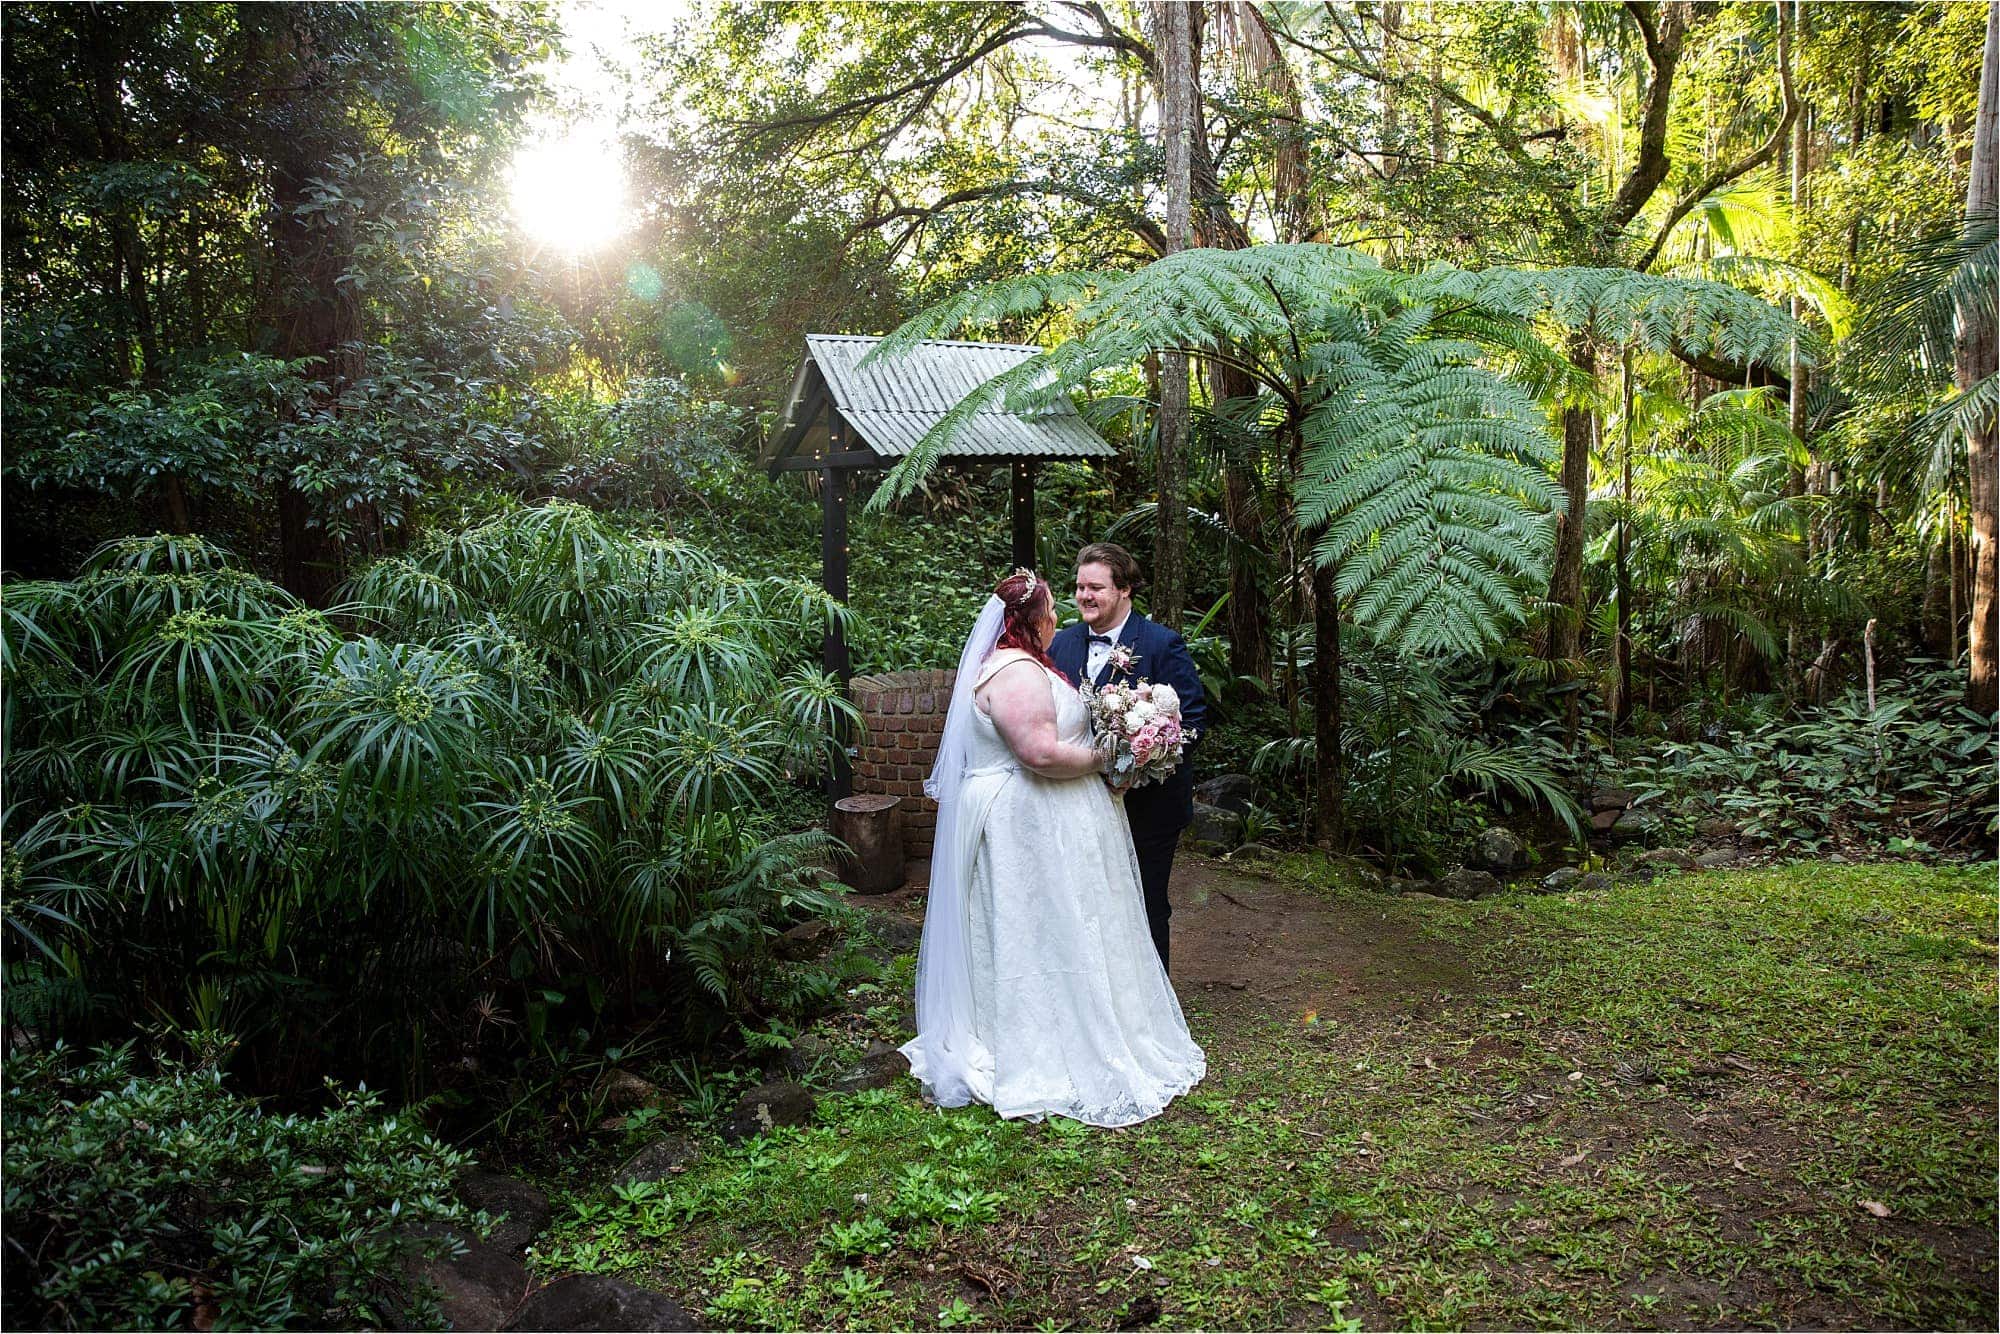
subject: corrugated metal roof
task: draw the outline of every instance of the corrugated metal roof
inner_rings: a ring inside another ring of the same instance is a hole
[[[940,340],[923,341],[901,356],[882,359],[862,369],[857,365],[879,341],[879,337],[811,334],[806,337],[808,363],[817,366],[842,417],[874,452],[885,457],[905,457],[946,413],[981,384],[1039,353],[1037,348],[1018,345]],[[946,458],[990,456],[1071,458],[1115,456],[1115,450],[1084,422],[1066,397],[1045,408],[1019,415],[995,405],[984,408],[945,454]],[[802,366],[785,409],[788,423],[799,410],[808,378]]]

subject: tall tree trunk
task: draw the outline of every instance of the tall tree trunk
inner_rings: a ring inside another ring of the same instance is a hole
[[[1933,545],[1927,557],[1925,591],[1922,614],[1923,640],[1928,651],[1948,663],[1952,661],[1951,652],[1955,637],[1952,620],[1953,581],[1950,570],[1950,539],[1947,533],[1943,540]]]
[[[1593,410],[1588,405],[1566,406],[1562,412],[1563,447],[1560,479],[1565,498],[1565,513],[1559,517],[1549,594],[1551,624],[1545,655],[1550,662],[1572,664],[1580,657],[1583,616],[1583,566],[1584,526],[1588,496],[1591,446],[1594,436]],[[1596,373],[1595,349],[1587,332],[1572,334],[1567,351],[1572,364],[1593,380]],[[1580,701],[1571,693],[1567,722],[1573,739],[1579,724]]]
[[[308,208],[312,178],[328,175],[325,145],[300,137],[287,139],[269,169],[272,276],[261,317],[279,356],[289,359],[317,358],[315,371],[332,399],[359,373],[355,349],[361,334],[359,305],[352,284],[341,283],[352,254],[352,238],[344,225]],[[342,551],[317,521],[312,500],[288,482],[279,483],[278,511],[282,584],[311,606],[327,605],[342,576]],[[270,82],[310,99],[329,74],[310,27],[310,11],[272,6],[253,12],[270,23],[253,38]]]
[[[1158,496],[1150,614],[1169,628],[1180,629],[1185,602],[1187,549],[1187,456],[1190,420],[1188,366],[1185,354],[1168,351],[1161,356],[1161,388],[1157,438]],[[1157,0],[1153,7],[1158,35],[1157,49],[1160,72],[1161,135],[1166,163],[1166,245],[1169,255],[1187,247],[1191,230],[1193,117],[1199,114],[1194,85],[1193,7],[1170,0]]]
[[[1231,677],[1249,677],[1269,683],[1271,679],[1269,628],[1269,601],[1257,562],[1248,552],[1265,548],[1265,530],[1254,459],[1242,457],[1236,449],[1228,449],[1223,461],[1224,519],[1234,539],[1228,553],[1229,596],[1228,615]],[[1212,411],[1230,401],[1251,397],[1257,386],[1233,365],[1211,361],[1206,376]]]
[[[1381,68],[1386,77],[1380,82],[1381,126],[1377,168],[1385,178],[1394,178],[1402,162],[1400,111],[1401,86],[1398,77],[1401,54],[1398,49],[1403,21],[1402,0],[1384,0],[1381,11]]]
[[[1809,164],[1808,126],[1810,111],[1808,104],[1795,116],[1789,150],[1790,202],[1795,225],[1803,232],[1807,204],[1806,181]],[[1788,429],[1802,440],[1805,428],[1806,374],[1799,340],[1795,337],[1791,342],[1788,361]],[[1793,23],[1802,44],[1806,34],[1806,12],[1804,0],[1792,0]],[[1803,491],[1803,464],[1795,463],[1789,471],[1787,494],[1798,495]],[[1803,310],[1801,299],[1795,294],[1790,298],[1789,312],[1795,321],[1801,318]]]
[[[1996,447],[1996,413],[1987,413],[1972,425],[1968,440],[1971,587],[1970,658],[1966,703],[1977,711],[1993,712],[2000,703],[2000,587],[2000,548],[1996,548],[1996,502],[2000,502],[2000,459]],[[1967,197],[1968,219],[1991,213],[2000,197],[2000,6],[1989,6]],[[1955,348],[1955,382],[1961,393],[1995,372],[2000,359],[2000,331],[1967,308],[1960,310]]]
[[[1341,650],[1336,568],[1314,561],[1312,580],[1315,645],[1312,688],[1314,697],[1316,769],[1314,830],[1316,843],[1323,848],[1333,848],[1344,836],[1344,757],[1341,746],[1342,713],[1340,696]]]
[[[1620,492],[1623,509],[1618,528],[1616,555],[1616,594],[1617,628],[1614,654],[1617,685],[1617,698],[1611,714],[1614,727],[1629,718],[1632,690],[1631,653],[1631,590],[1628,565],[1630,520],[1632,501],[1632,441],[1635,394],[1632,350],[1628,345],[1622,356],[1622,408],[1620,454]]]

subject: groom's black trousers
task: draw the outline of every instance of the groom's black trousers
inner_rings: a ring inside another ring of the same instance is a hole
[[[1168,882],[1181,831],[1175,827],[1172,831],[1140,837],[1135,831],[1134,848],[1137,856],[1150,931],[1163,968],[1169,967],[1169,919],[1172,911],[1168,895]]]

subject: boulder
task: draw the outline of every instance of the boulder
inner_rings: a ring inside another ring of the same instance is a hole
[[[502,1328],[509,1331],[693,1331],[702,1328],[691,1314],[667,1296],[606,1275],[569,1275],[535,1291]],[[495,1328],[492,1325],[461,1326],[455,1328]]]
[[[1542,879],[1539,884],[1540,891],[1547,893],[1562,893],[1574,888],[1583,877],[1583,873],[1576,867],[1564,866],[1555,869]]]
[[[1522,841],[1509,830],[1498,826],[1488,828],[1481,833],[1475,848],[1477,865],[1493,871],[1511,871],[1527,865],[1528,850]]]
[[[1199,802],[1233,812],[1240,815],[1247,814],[1254,802],[1256,793],[1256,783],[1250,776],[1237,773],[1224,773],[1194,786],[1194,798]]]
[[[1400,876],[1389,880],[1384,886],[1385,892],[1401,895],[1421,895],[1436,897],[1432,892],[1433,887],[1432,882],[1421,878]]]
[[[901,1051],[889,1044],[878,1041],[872,1044],[859,1062],[842,1073],[830,1085],[831,1092],[850,1093],[889,1086],[910,1071],[910,1063]]]
[[[1188,841],[1199,849],[1226,852],[1234,848],[1243,840],[1244,818],[1236,812],[1197,801],[1193,808],[1193,819],[1187,831]]]
[[[1230,855],[1230,859],[1236,861],[1275,861],[1280,855],[1277,850],[1263,843],[1249,842],[1238,846]]]
[[[1696,859],[1685,851],[1672,848],[1657,848],[1645,852],[1639,859],[1639,865],[1659,870],[1671,869],[1692,870],[1697,868]]]
[[[666,1135],[647,1144],[629,1158],[613,1178],[613,1186],[620,1186],[665,1179],[675,1171],[700,1157],[700,1148],[691,1138],[678,1135]]]
[[[1698,820],[1695,827],[1697,835],[1703,839],[1713,841],[1735,838],[1739,831],[1736,821],[1717,815],[1708,815]]]
[[[1583,875],[1574,885],[1574,891],[1580,893],[1602,891],[1611,888],[1614,882],[1611,876],[1602,872],[1591,872]]]
[[[1344,881],[1356,887],[1374,892],[1380,892],[1384,887],[1385,879],[1381,871],[1371,863],[1360,857],[1332,856],[1327,861],[1335,882]]]
[[[412,1230],[422,1235],[448,1236],[457,1243],[460,1252],[417,1263],[408,1271],[412,1279],[432,1289],[448,1328],[460,1330],[496,1330],[509,1318],[529,1290],[530,1282],[523,1259],[515,1252],[476,1239],[456,1229],[421,1225]]]
[[[867,919],[868,929],[891,955],[911,952],[917,948],[921,938],[921,925],[895,912],[881,911],[870,913]]]
[[[1594,812],[1591,818],[1591,826],[1593,834],[1608,835],[1623,812],[1619,809],[1615,808]]]
[[[620,1069],[613,1069],[604,1073],[597,1082],[594,1091],[596,1098],[605,1109],[614,1114],[630,1112],[640,1108],[661,1105],[665,1100],[660,1090],[654,1085],[633,1073]]]
[[[1614,841],[1640,841],[1657,835],[1663,827],[1663,822],[1657,814],[1645,808],[1632,808],[1621,811],[1609,830]]]
[[[546,1228],[551,1215],[551,1206],[545,1193],[529,1183],[498,1173],[476,1170],[461,1177],[454,1188],[458,1198],[470,1208],[483,1211],[495,1220],[488,1234],[488,1244],[508,1252],[520,1252]]]
[[[1461,868],[1435,881],[1430,890],[1439,896],[1468,901],[1498,892],[1500,888],[1498,880],[1487,871]]]
[[[778,958],[789,961],[803,961],[817,958],[824,954],[838,937],[839,932],[831,923],[821,920],[810,920],[794,926],[779,936],[772,946],[773,952]]]
[[[1722,847],[1705,851],[1694,858],[1697,867],[1704,870],[1715,869],[1732,865],[1740,860],[1740,853],[1735,847]]]
[[[804,1125],[811,1121],[816,1105],[812,1092],[796,1081],[778,1080],[756,1086],[740,1096],[724,1131],[728,1138],[738,1140],[754,1137],[781,1125]]]
[[[1631,806],[1637,798],[1637,794],[1628,789],[1614,786],[1603,786],[1593,790],[1590,800],[1592,812],[1601,812],[1609,810],[1623,810]]]

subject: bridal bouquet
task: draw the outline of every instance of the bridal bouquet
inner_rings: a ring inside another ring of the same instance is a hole
[[[1091,715],[1096,736],[1111,749],[1106,772],[1115,790],[1121,791],[1153,781],[1163,780],[1177,769],[1194,734],[1183,729],[1179,696],[1170,685],[1145,683],[1127,684],[1113,681],[1096,690],[1086,685],[1080,692]]]

